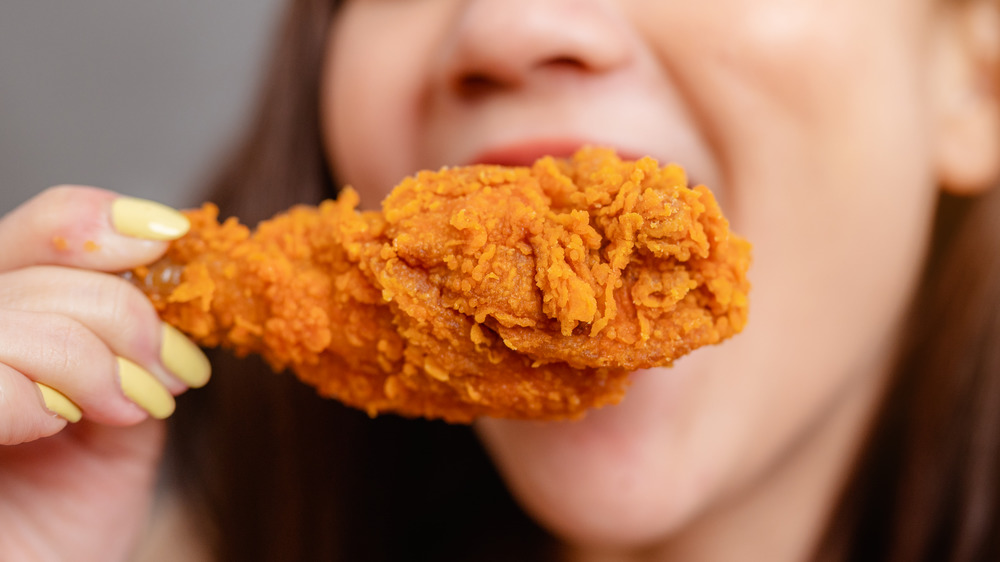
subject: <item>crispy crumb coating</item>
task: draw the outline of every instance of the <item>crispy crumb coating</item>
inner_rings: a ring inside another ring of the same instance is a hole
[[[660,166],[651,158],[623,162],[611,150],[587,148],[564,160],[543,157],[530,167],[474,166],[423,172],[402,181],[385,200],[381,212],[357,212],[358,196],[351,188],[316,207],[298,207],[260,224],[254,234],[231,217],[220,224],[212,204],[187,213],[193,225],[188,236],[173,243],[163,261],[130,273],[166,320],[205,346],[225,346],[240,355],[260,353],[275,370],[290,369],[319,392],[374,415],[383,411],[465,423],[481,415],[523,419],[576,418],[588,409],[620,401],[630,371],[668,364],[699,346],[717,343],[740,331],[746,323],[750,245],[731,232],[711,192],[703,186],[689,188],[683,170],[675,165]]]

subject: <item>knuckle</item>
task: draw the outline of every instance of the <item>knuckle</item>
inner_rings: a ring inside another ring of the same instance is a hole
[[[82,227],[88,227],[89,222],[87,218],[99,214],[99,206],[111,196],[111,192],[97,188],[84,186],[63,184],[47,188],[28,203],[30,222],[39,232],[59,232],[70,233]]]
[[[50,331],[51,337],[43,346],[42,353],[45,357],[45,361],[49,364],[53,370],[68,373],[79,371],[84,368],[86,363],[85,359],[89,354],[95,343],[95,337],[88,329],[78,322],[70,318],[62,316],[53,316],[50,321]]]
[[[25,215],[24,220],[27,231],[33,234],[44,235],[58,233],[65,231],[66,223],[65,218],[74,206],[72,202],[75,190],[70,186],[55,186],[45,190],[28,202],[22,211]]]
[[[41,221],[50,217],[59,217],[79,207],[79,201],[85,198],[88,190],[83,187],[64,184],[50,187],[42,191],[30,201],[28,205],[33,212],[32,216]]]
[[[108,278],[101,288],[101,296],[98,300],[103,303],[109,323],[120,328],[120,333],[132,338],[142,337],[146,331],[142,328],[151,322],[155,315],[149,302],[130,284],[123,280],[115,278]]]
[[[72,196],[77,190],[81,189],[81,186],[79,186],[68,184],[61,184],[57,185],[51,186],[41,192],[37,198],[48,201],[55,201]]]
[[[105,192],[105,190],[87,186],[68,184],[60,184],[46,188],[37,195],[35,199],[51,205],[66,205],[82,199],[93,197]]]

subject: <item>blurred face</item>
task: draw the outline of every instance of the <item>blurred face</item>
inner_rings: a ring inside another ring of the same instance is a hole
[[[620,405],[593,412],[580,422],[542,423],[482,420],[477,428],[516,496],[539,521],[573,543],[628,547],[647,546],[750,500],[779,476],[806,489],[814,467],[845,464],[890,364],[901,317],[913,290],[926,246],[935,197],[933,96],[927,69],[932,37],[932,7],[916,1],[720,0],[713,2],[643,0],[350,0],[335,23],[324,81],[323,119],[329,157],[341,181],[358,187],[367,206],[374,207],[399,179],[419,169],[482,162],[521,164],[547,153],[565,155],[584,143],[613,146],[627,156],[648,155],[685,166],[693,180],[713,188],[735,229],[754,243],[750,323],[743,334],[719,346],[698,351],[668,369],[637,373],[628,397]]]

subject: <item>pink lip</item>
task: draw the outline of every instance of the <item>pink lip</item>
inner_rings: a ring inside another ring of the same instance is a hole
[[[545,156],[563,158],[571,156],[580,148],[587,145],[594,146],[607,146],[606,144],[573,140],[539,140],[512,144],[490,149],[483,152],[471,159],[470,164],[488,164],[510,166],[530,166],[538,159]],[[625,154],[619,151],[619,156],[625,159],[635,159],[633,155]]]

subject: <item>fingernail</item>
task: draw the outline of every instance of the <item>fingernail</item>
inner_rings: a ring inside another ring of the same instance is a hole
[[[209,361],[199,347],[186,337],[179,330],[168,324],[163,324],[161,351],[161,360],[165,367],[190,387],[197,388],[204,386],[210,378],[211,368]]]
[[[153,201],[129,197],[119,197],[112,202],[111,212],[112,222],[116,231],[123,235],[138,238],[152,240],[174,240],[186,234],[190,227],[188,219],[179,212],[167,206]]]
[[[45,407],[52,412],[72,423],[78,422],[82,417],[82,412],[76,405],[60,392],[42,383],[35,383],[41,392]]]
[[[124,393],[129,399],[145,410],[153,417],[159,419],[165,419],[173,413],[175,406],[174,398],[161,383],[150,373],[136,364],[124,358],[118,357],[118,363],[120,383]]]

